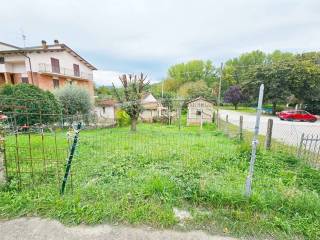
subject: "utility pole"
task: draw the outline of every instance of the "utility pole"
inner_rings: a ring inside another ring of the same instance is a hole
[[[162,100],[163,100],[164,90],[164,80],[162,80],[161,93]]]
[[[221,63],[220,70],[219,86],[218,97],[218,102],[217,100],[218,106],[220,106],[221,100],[221,91],[222,77],[223,63]]]
[[[218,129],[220,124],[219,115],[219,108],[221,101],[221,91],[222,77],[223,63],[221,63],[220,68],[219,86],[218,94],[217,105],[217,112],[216,117],[217,115],[216,121]]]

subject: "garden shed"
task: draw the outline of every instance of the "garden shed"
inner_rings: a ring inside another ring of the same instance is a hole
[[[94,110],[98,118],[98,122],[112,124],[114,124],[116,119],[114,118],[116,118],[115,113],[116,115],[116,101],[112,99],[101,99],[96,101],[96,105]]]
[[[213,102],[209,101],[202,97],[199,97],[194,99],[187,102],[188,111],[187,118],[187,125],[200,125],[203,123],[208,122],[212,122],[213,114]]]

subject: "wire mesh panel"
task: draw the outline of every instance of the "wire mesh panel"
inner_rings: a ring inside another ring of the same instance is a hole
[[[320,136],[320,122],[313,123],[305,122],[281,121],[280,119],[270,116],[262,116],[260,123],[260,128],[258,140],[259,142],[260,148],[267,148],[267,139],[270,135],[270,149],[274,151],[284,151],[292,155],[294,155],[304,159],[314,166],[316,165],[315,163],[320,161],[319,150],[319,143],[318,136]],[[221,110],[220,109],[218,119],[218,126],[220,130],[230,137],[240,138],[249,143],[252,141],[255,123],[255,115],[245,114],[238,112],[232,112]],[[272,126],[269,125],[271,120]]]

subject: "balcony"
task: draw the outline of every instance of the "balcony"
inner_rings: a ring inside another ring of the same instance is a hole
[[[53,68],[50,64],[40,63],[39,66],[39,73],[51,75],[56,76],[66,77],[74,79],[83,80],[88,80],[92,81],[93,79],[93,75],[89,73],[79,72],[77,75],[76,73],[73,69],[63,68],[61,67],[57,68]]]

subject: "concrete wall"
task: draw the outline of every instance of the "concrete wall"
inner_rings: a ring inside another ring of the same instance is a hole
[[[108,106],[104,107],[104,109],[103,111],[103,107],[99,106],[96,106],[94,110],[96,114],[97,114],[100,119],[100,117],[103,118],[108,119],[115,120],[115,108],[112,106]]]

